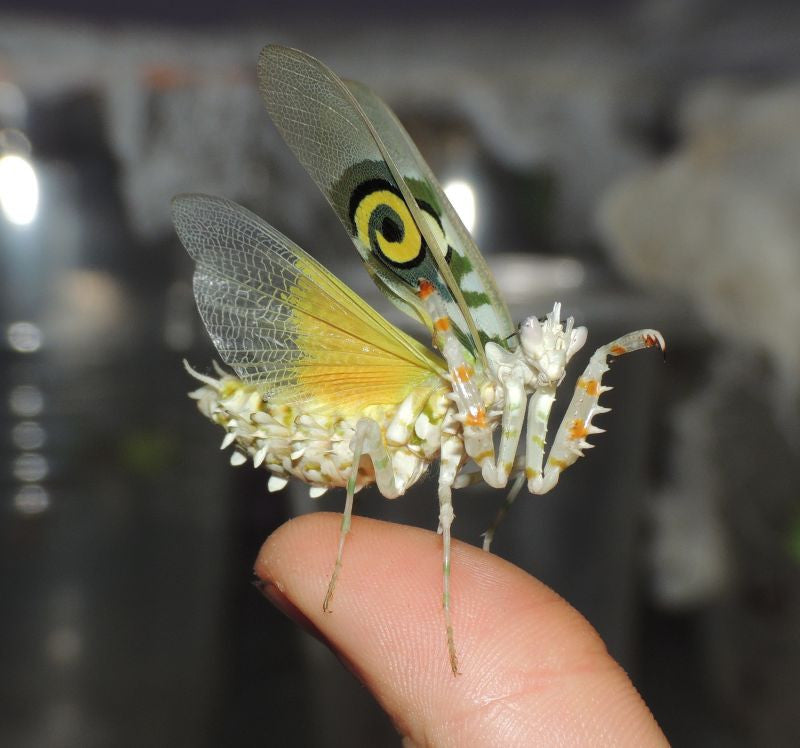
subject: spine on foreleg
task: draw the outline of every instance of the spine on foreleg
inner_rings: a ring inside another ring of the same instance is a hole
[[[608,413],[610,409],[599,405],[598,401],[601,394],[612,388],[601,384],[602,377],[610,369],[607,360],[609,356],[617,357],[633,351],[656,346],[665,351],[665,341],[657,330],[645,329],[627,334],[596,350],[578,381],[573,396],[555,438],[542,475],[529,475],[529,490],[534,493],[544,493],[555,487],[561,473],[583,455],[584,450],[594,446],[586,441],[589,435],[603,433],[605,430],[593,425],[592,420],[596,414]]]

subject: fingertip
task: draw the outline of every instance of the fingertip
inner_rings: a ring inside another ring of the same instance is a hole
[[[257,576],[284,596],[369,688],[405,736],[417,743],[484,745],[515,743],[592,742],[592,734],[624,744],[656,744],[664,738],[629,680],[586,620],[553,591],[515,566],[477,548],[454,541],[452,557],[452,603],[456,645],[460,662],[460,675],[453,677],[449,666],[441,604],[441,538],[430,531],[355,517],[345,549],[344,562],[331,614],[322,613],[322,602],[335,557],[341,516],[313,513],[286,523],[267,539],[254,566]]]

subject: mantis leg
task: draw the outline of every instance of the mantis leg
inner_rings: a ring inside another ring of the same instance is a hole
[[[488,427],[478,428],[470,428],[465,424],[464,438],[466,451],[480,467],[484,481],[492,487],[501,488],[505,486],[512,471],[523,425],[527,402],[524,373],[518,369],[510,372],[503,380],[504,400],[500,440],[496,461],[492,432]]]
[[[531,480],[541,475],[544,456],[544,451],[547,428],[550,414],[556,396],[555,391],[556,385],[541,386],[532,394],[528,406],[528,412],[526,438],[525,470],[520,472],[501,507],[492,524],[484,535],[483,549],[489,551],[497,528],[506,516],[527,478],[530,486]],[[516,466],[516,462],[512,467],[512,471]]]
[[[323,604],[323,610],[328,613],[342,564],[343,553],[346,536],[350,530],[354,496],[359,470],[359,465],[362,455],[369,455],[373,463],[376,483],[381,494],[387,498],[395,498],[403,493],[404,488],[398,488],[390,454],[383,441],[379,425],[373,419],[363,418],[357,422],[354,436],[351,443],[353,458],[350,475],[346,487],[346,502],[342,518],[336,562],[331,577]]]
[[[450,601],[451,525],[455,516],[452,503],[452,486],[464,455],[463,442],[457,435],[447,434],[442,437],[440,457],[440,469],[438,489],[439,507],[439,530],[443,539],[443,576],[442,603],[445,620],[447,643],[451,667],[454,675],[458,674],[457,654],[455,649]]]
[[[466,453],[481,467],[484,480],[493,487],[505,487],[513,465],[524,419],[526,403],[525,383],[527,375],[523,366],[511,366],[502,376],[504,399],[501,437],[498,457],[496,461],[492,431],[482,399],[473,377],[473,369],[465,359],[464,350],[453,331],[441,298],[433,286],[425,281],[421,281],[419,295],[432,319],[436,344],[447,362],[455,401],[463,424],[463,436]]]
[[[572,399],[562,420],[545,464],[542,468],[544,442],[547,420],[555,394],[540,389],[533,395],[528,420],[528,444],[526,458],[526,470],[529,491],[541,495],[555,487],[561,473],[583,455],[583,450],[594,446],[585,441],[588,435],[605,431],[591,424],[595,415],[610,411],[598,404],[599,396],[612,388],[601,385],[602,376],[610,369],[607,360],[609,356],[617,357],[633,351],[656,346],[664,351],[665,343],[660,333],[650,328],[627,334],[596,350],[576,385]]]
[[[549,385],[538,389],[531,395],[528,411],[526,443],[526,461],[525,474],[528,480],[529,491],[536,493],[541,493],[534,489],[539,486],[543,469],[547,429],[551,410],[556,398],[556,385]]]
[[[525,476],[524,472],[520,472],[515,479],[513,484],[490,526],[484,534],[483,545],[483,550],[489,552],[496,531],[499,526],[506,517],[513,503],[516,499],[525,481]]]

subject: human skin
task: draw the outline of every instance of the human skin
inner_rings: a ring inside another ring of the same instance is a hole
[[[454,542],[452,553],[452,609],[460,674],[453,676],[448,658],[441,605],[441,538],[430,531],[355,517],[345,547],[343,566],[330,613],[322,613],[322,603],[336,554],[341,516],[323,513],[307,515],[286,523],[266,540],[254,568],[266,595],[282,610],[327,643],[374,695],[409,746],[661,746],[669,744],[623,669],[610,657],[599,635],[579,613],[547,586],[501,558],[464,543]]]

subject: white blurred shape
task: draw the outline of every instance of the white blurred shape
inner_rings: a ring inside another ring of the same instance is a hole
[[[40,515],[50,507],[50,499],[48,493],[41,485],[35,484],[29,484],[21,487],[14,497],[13,502],[15,510],[20,514],[28,516]]]
[[[4,122],[11,123],[17,126],[21,125],[27,113],[27,104],[24,96],[19,87],[8,81],[0,81],[0,119]]]
[[[16,424],[12,430],[12,440],[15,446],[21,450],[27,451],[40,449],[44,445],[46,438],[46,433],[43,427],[38,423],[34,421],[23,421]]]
[[[774,382],[764,384],[773,393],[776,415],[796,431],[795,405],[800,401],[800,293],[800,211],[800,86],[796,83],[755,93],[714,80],[699,87],[686,101],[681,117],[687,135],[680,148],[650,168],[628,175],[607,192],[599,207],[597,225],[620,270],[636,280],[676,292],[691,300],[704,325],[729,345],[766,353],[773,363]]]
[[[44,456],[38,453],[29,452],[21,454],[14,460],[12,472],[15,478],[20,481],[28,483],[36,483],[42,480],[46,477],[49,470],[49,466]]]
[[[38,416],[44,410],[44,398],[40,389],[33,385],[18,385],[10,391],[8,400],[10,409],[14,415],[26,418]]]
[[[111,351],[126,347],[135,333],[138,316],[133,313],[122,286],[111,274],[104,271],[85,269],[74,269],[63,273],[56,279],[48,308],[41,323],[43,329],[47,331],[47,346],[55,352],[61,364],[85,367],[88,361],[99,360],[109,355]]]
[[[0,155],[0,208],[9,222],[18,225],[28,225],[35,219],[38,207],[39,197],[39,189],[37,176],[31,163],[25,158],[16,154]]]
[[[453,180],[444,185],[444,191],[467,230],[472,233],[475,227],[476,219],[476,197],[474,189],[469,182],[462,180]]]
[[[579,288],[584,284],[586,275],[584,264],[579,260],[569,257],[553,258],[528,254],[507,253],[490,257],[490,265],[499,287],[503,289],[506,300],[509,304],[528,303],[533,296],[552,296]]]
[[[12,349],[18,352],[25,353],[31,353],[39,350],[42,343],[42,334],[40,328],[33,323],[25,321],[19,321],[10,324],[7,329],[7,339]]]

